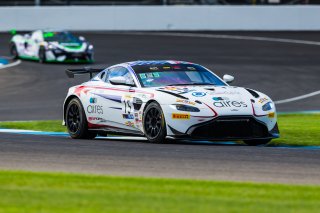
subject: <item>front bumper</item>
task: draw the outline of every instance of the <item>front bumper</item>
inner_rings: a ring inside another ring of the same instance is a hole
[[[94,61],[93,56],[93,52],[66,52],[64,51],[60,52],[56,52],[53,50],[47,52],[47,61],[56,62],[62,62],[87,63],[91,63]]]
[[[174,138],[202,140],[213,140],[217,141],[236,140],[243,140],[266,139],[271,139],[279,137],[279,132],[277,122],[273,129],[269,132],[266,125],[260,121],[251,116],[221,116],[207,122],[195,125],[190,127],[185,134],[180,133],[176,131],[171,126],[170,129],[175,133]]]

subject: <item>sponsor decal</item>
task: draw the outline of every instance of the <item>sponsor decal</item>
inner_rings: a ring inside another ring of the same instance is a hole
[[[153,78],[153,73],[147,73],[147,77],[149,78]]]
[[[275,113],[273,112],[271,113],[269,113],[268,116],[270,118],[274,118],[275,117]]]
[[[164,70],[169,69],[172,67],[168,66],[164,66],[163,69],[166,69]]]
[[[106,122],[106,120],[102,118],[98,117],[88,117],[88,120],[91,121],[95,121]]]
[[[212,98],[215,102],[216,101],[229,100],[229,98],[225,97],[214,97]]]
[[[159,68],[157,67],[150,67],[150,70],[159,70]]]
[[[261,98],[257,101],[262,104],[263,103],[269,100],[266,98]]]
[[[193,105],[197,104],[196,103],[188,100],[182,99],[177,99],[176,102],[181,103]]]
[[[132,114],[122,114],[123,118],[126,119],[134,119],[134,115]]]
[[[160,77],[159,73],[158,72],[154,72],[153,75],[153,76],[157,78]]]
[[[244,103],[246,102],[240,101],[242,102],[236,101],[230,101],[220,100],[222,101],[217,101],[213,102],[213,104],[215,107],[222,108],[236,107],[238,108],[245,107],[249,107]]]
[[[206,95],[206,93],[204,92],[193,92],[192,95],[196,97],[202,97]]]
[[[130,121],[126,121],[128,122],[125,122],[126,127],[127,126],[134,127],[134,123]]]
[[[97,103],[97,99],[92,97],[91,97],[89,101],[91,104]]]
[[[143,79],[147,78],[146,74],[142,73],[138,75],[141,77],[139,78]]]
[[[185,120],[190,119],[190,114],[182,114],[178,113],[180,114],[176,113],[172,113],[172,119],[180,119]]]
[[[241,93],[237,92],[231,91],[233,92],[227,91],[217,91],[219,92],[214,92],[215,95],[236,95]]]
[[[195,71],[197,69],[193,67],[187,67],[188,71],[189,70]]]
[[[92,113],[103,114],[103,107],[98,105],[88,105],[87,110],[88,113]]]

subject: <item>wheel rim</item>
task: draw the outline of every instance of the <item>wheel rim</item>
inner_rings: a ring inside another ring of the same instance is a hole
[[[67,121],[68,129],[69,129],[71,133],[75,133],[79,130],[80,126],[80,111],[78,105],[74,104],[72,104],[69,109],[68,113],[67,114]]]
[[[151,108],[146,114],[145,121],[145,129],[147,136],[151,138],[155,138],[160,134],[162,127],[162,114],[159,110],[155,108]]]

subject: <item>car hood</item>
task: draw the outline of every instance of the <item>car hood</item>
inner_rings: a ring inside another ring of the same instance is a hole
[[[246,115],[250,115],[253,113],[252,106],[252,100],[254,97],[246,89],[241,87],[225,86],[182,86],[184,87],[178,86],[180,87],[159,87],[154,89],[157,91],[163,93],[171,94],[171,96],[175,97],[176,101],[181,99],[188,100],[181,103],[188,103],[188,101],[195,102],[198,108],[210,108],[219,114],[223,114]]]
[[[80,52],[86,50],[87,46],[87,43],[85,42],[74,42],[70,43],[60,42],[52,42],[48,43],[58,48],[62,49],[66,51],[75,52]]]

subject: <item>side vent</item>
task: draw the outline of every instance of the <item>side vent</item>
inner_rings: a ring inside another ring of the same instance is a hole
[[[259,94],[253,90],[251,89],[246,88],[246,89],[253,97],[258,98],[259,98]]]

